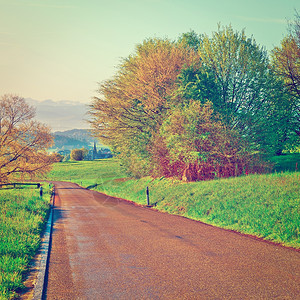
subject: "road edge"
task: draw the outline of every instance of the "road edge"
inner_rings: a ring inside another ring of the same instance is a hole
[[[104,196],[115,198],[126,202],[136,206],[142,207],[147,209],[151,209],[152,211],[161,213],[175,216],[180,217],[196,222],[201,223],[207,226],[217,228],[221,230],[228,231],[238,235],[247,237],[268,244],[290,250],[295,251],[300,253],[300,248],[297,248],[290,246],[285,245],[282,243],[270,240],[265,239],[265,238],[254,235],[253,234],[245,233],[232,229],[218,226],[218,225],[206,223],[200,220],[194,219],[190,217],[179,214],[172,213],[165,211],[156,208],[156,202],[152,205],[141,204],[128,199],[122,198],[120,197],[107,194],[104,192],[91,189],[90,191],[92,191],[100,193],[106,195]]]
[[[50,253],[50,247],[52,235],[53,219],[53,211],[55,195],[55,190],[53,187],[53,190],[51,198],[51,204],[49,216],[43,236],[40,248],[40,253],[41,257],[39,262],[37,278],[36,282],[34,286],[33,297],[34,300],[39,300],[43,299],[46,275]]]

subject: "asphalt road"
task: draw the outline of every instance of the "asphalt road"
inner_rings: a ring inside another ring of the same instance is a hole
[[[128,202],[81,188],[73,184],[57,182],[54,215],[54,224],[46,294],[46,299],[253,299],[300,299],[300,252],[261,241],[229,231],[220,229],[181,217],[158,212],[150,208],[139,207]]]

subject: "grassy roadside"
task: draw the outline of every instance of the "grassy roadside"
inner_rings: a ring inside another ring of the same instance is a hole
[[[59,180],[69,180],[87,186],[98,184],[95,189],[110,195],[130,200],[142,204],[146,204],[146,189],[148,185],[150,192],[150,202],[156,204],[155,209],[183,216],[217,226],[256,236],[296,248],[300,248],[300,172],[289,172],[247,176],[209,181],[189,183],[184,183],[180,181],[165,178],[155,179],[147,177],[138,180],[124,178],[117,161],[113,159],[100,161],[57,164],[48,178]],[[288,157],[285,157],[284,163],[288,166]],[[293,165],[295,158],[293,155]],[[276,165],[280,167],[280,162]]]
[[[188,183],[161,178],[162,179],[143,178],[139,180],[130,180],[117,182],[113,185],[98,188],[98,190],[117,197],[128,199],[141,204],[146,204],[146,187],[149,186],[150,196],[150,201],[158,210],[180,215],[209,224],[256,236],[296,248],[300,248],[300,173],[284,173],[281,174],[255,175],[211,181]]]
[[[9,189],[1,189],[0,192],[0,299],[12,299],[17,298],[16,292],[23,288],[23,281],[28,265],[38,249],[40,244],[40,236],[46,220],[49,209],[50,199],[50,190],[47,184],[44,187],[44,194],[42,198],[39,197],[39,190],[35,188]]]

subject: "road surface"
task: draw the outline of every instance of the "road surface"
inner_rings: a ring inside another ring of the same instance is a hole
[[[74,184],[57,182],[56,191],[53,234],[46,294],[46,299],[197,299],[300,299],[300,252],[261,241],[229,231],[220,229],[181,217],[158,212],[150,208],[142,207],[92,191],[81,188]]]

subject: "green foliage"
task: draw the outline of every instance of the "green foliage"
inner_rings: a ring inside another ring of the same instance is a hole
[[[175,108],[170,116],[162,125],[160,133],[164,140],[171,164],[182,162],[183,169],[181,172],[184,180],[193,181],[211,179],[218,177],[238,176],[244,173],[256,172],[258,170],[253,168],[254,162],[258,162],[256,157],[243,142],[237,133],[222,123],[218,115],[214,114],[211,102],[207,102],[203,105],[198,101],[190,101],[190,103],[181,107]],[[171,165],[166,165],[165,168],[169,169]]]
[[[295,115],[294,103],[291,101],[287,91],[280,80],[277,80],[277,88],[273,92],[273,100],[271,103],[269,113],[266,117],[269,127],[265,129],[264,135],[267,135],[263,138],[271,143],[272,152],[278,155],[281,155],[285,149],[293,147],[299,145],[299,137],[297,134],[295,129],[298,128],[296,114]]]
[[[212,102],[215,112],[220,114],[224,122],[231,128],[235,128],[251,146],[252,150],[258,150],[265,153],[273,153],[282,151],[287,141],[291,117],[290,110],[281,104],[286,102],[286,93],[283,93],[283,87],[270,70],[267,52],[256,44],[253,38],[247,38],[244,32],[235,32],[230,25],[223,28],[219,27],[211,36],[203,35],[199,40],[198,52],[202,63],[200,68],[189,68],[182,70],[179,80],[178,94],[187,99],[199,100],[203,103],[208,100]]]
[[[289,33],[281,42],[280,46],[274,48],[271,53],[271,63],[273,70],[278,78],[283,82],[286,91],[288,95],[286,101],[289,102],[289,112],[291,112],[289,123],[295,133],[300,137],[300,16],[297,11],[295,15],[295,20],[290,24]]]
[[[198,50],[201,43],[201,42],[200,38],[196,32],[192,30],[192,31],[185,33],[184,33],[179,37],[178,42],[186,47],[195,50],[193,51],[197,51]]]
[[[181,35],[176,42],[165,39],[149,39],[138,45],[135,52],[123,61],[114,77],[101,84],[99,91],[102,97],[95,97],[90,112],[95,135],[109,140],[109,144],[122,162],[129,175],[139,178],[147,175],[183,178],[190,180],[212,179],[216,176],[220,177],[240,175],[244,172],[263,172],[269,169],[267,162],[262,159],[268,155],[281,154],[286,147],[295,143],[296,139],[294,127],[297,122],[294,109],[282,79],[277,79],[270,65],[267,51],[258,45],[253,38],[247,37],[244,31],[234,31],[231,26],[220,27],[210,36],[197,34],[193,31]],[[190,103],[211,104],[211,117],[205,117],[201,109],[189,109]],[[195,174],[187,177],[187,172]],[[206,131],[205,126],[211,128]]]
[[[210,70],[215,77],[220,93],[217,106],[218,110],[226,119],[227,123],[236,126],[244,122],[243,118],[245,118],[251,111],[251,115],[259,113],[265,101],[268,77],[269,73],[268,68],[268,57],[267,52],[258,46],[252,38],[247,38],[244,31],[239,32],[235,32],[230,25],[223,28],[219,27],[217,31],[212,33],[212,38],[204,34],[199,52],[204,67]]]
[[[283,153],[286,154],[300,153],[300,146],[293,146],[293,147],[287,150],[284,150]],[[298,145],[300,144],[299,142]]]
[[[204,103],[207,101],[211,101],[218,110],[220,105],[218,103],[220,96],[221,92],[218,85],[214,75],[210,69],[207,69],[203,66],[200,68],[196,66],[190,66],[182,70],[178,77],[178,89],[174,94],[182,98],[182,102],[193,100],[198,100]]]
[[[0,191],[0,299],[9,299],[17,294],[15,292],[23,287],[24,274],[30,261],[35,254],[40,244],[40,235],[44,226],[49,208],[50,193],[49,189],[45,186],[43,199],[39,197],[39,190],[26,188],[15,190],[4,189]]]
[[[286,100],[289,106],[289,110],[288,110],[291,114],[290,121],[291,119],[291,126],[294,132],[300,137],[300,87],[299,89],[300,81],[300,44],[298,44],[293,36],[289,36],[284,38],[282,42],[280,47],[275,47],[272,52],[272,65],[273,69],[276,74],[282,81],[285,87],[288,96]]]

